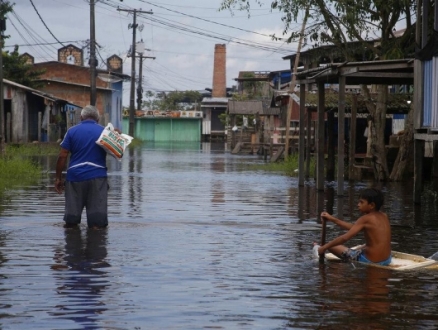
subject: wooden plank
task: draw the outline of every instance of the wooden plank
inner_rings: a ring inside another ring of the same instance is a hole
[[[414,170],[414,198],[413,196],[414,203],[421,204],[421,195],[423,188],[423,162],[425,146],[425,142],[421,140],[415,139],[414,142],[414,165],[415,163]]]
[[[325,151],[324,138],[325,129],[324,125],[325,113],[325,82],[318,82],[318,108],[317,115],[318,113],[317,126],[317,162],[316,185],[316,189],[321,191],[324,190],[324,155]]]
[[[328,139],[327,140],[328,144],[327,149],[327,162],[326,177],[327,181],[334,181],[335,177],[335,156],[334,133],[334,112],[330,110],[327,114],[327,135]]]
[[[357,94],[353,94],[353,100],[351,112],[350,127],[350,133],[349,154],[349,181],[353,180],[354,170],[353,166],[355,161],[355,150],[356,132],[356,128],[357,120],[356,122],[357,106]]]
[[[352,77],[369,77],[377,79],[380,78],[385,78],[406,79],[414,79],[414,74],[412,73],[389,72],[364,72],[360,71],[362,72],[355,73],[348,76],[349,78]]]
[[[298,148],[299,152],[298,177],[299,175],[298,182],[298,186],[304,186],[304,177],[305,171],[304,173],[305,141],[305,116],[306,84],[301,84],[300,87],[300,98],[299,121],[299,144]],[[307,130],[310,131],[309,123],[307,123]]]
[[[414,139],[426,141],[437,141],[438,139],[438,134],[433,134],[421,133],[417,133],[415,134],[414,135]]]
[[[361,72],[373,71],[390,70],[395,70],[408,69],[412,68],[413,64],[414,63],[404,61],[400,62],[394,62],[390,63],[383,61],[373,61],[367,63],[361,62],[358,66],[358,71]],[[348,72],[349,66],[345,66],[340,68],[339,67],[340,74],[344,76],[344,71]]]
[[[338,145],[337,176],[337,196],[343,196],[344,192],[344,157],[345,152],[344,148],[345,144],[345,93],[346,77],[340,77],[339,81],[338,120]]]
[[[307,133],[306,142],[306,149],[305,153],[306,153],[305,159],[306,157],[305,176],[308,180],[310,176],[310,162],[311,154],[310,156],[311,142],[311,136],[312,130],[315,136],[316,133],[314,129],[313,131],[312,128],[312,114],[309,110],[307,113],[307,128],[306,135]]]
[[[359,72],[359,68],[356,66],[352,67],[347,67],[339,68],[341,75],[348,75],[353,74]]]
[[[238,142],[235,147],[232,151],[231,153],[234,154],[238,154],[240,151],[242,147],[242,142]]]
[[[284,148],[283,146],[279,148],[275,154],[273,154],[270,160],[270,162],[277,162],[278,160],[283,154],[285,150],[285,146]]]

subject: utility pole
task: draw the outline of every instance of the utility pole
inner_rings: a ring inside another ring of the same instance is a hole
[[[143,92],[142,83],[143,60],[144,59],[148,58],[155,59],[155,57],[143,56],[144,50],[150,51],[150,49],[145,49],[143,41],[141,41],[137,46],[139,57],[139,82],[137,88],[137,109],[141,111],[142,105],[142,96]]]
[[[285,148],[284,155],[285,159],[289,156],[290,135],[290,128],[291,114],[293,102],[292,93],[293,95],[296,83],[296,76],[298,68],[301,50],[304,37],[305,28],[306,26],[307,20],[309,16],[309,7],[307,7],[305,13],[304,19],[303,19],[301,31],[296,55],[293,69],[291,82],[289,92],[289,103],[287,109],[286,129],[285,134]]]
[[[5,134],[4,113],[4,103],[3,74],[3,51],[2,53],[3,47],[3,33],[6,29],[6,20],[4,17],[0,17],[0,157],[5,157],[5,137],[4,139]]]
[[[143,91],[142,86],[142,77],[143,57],[143,53],[140,52],[139,55],[139,80],[137,88],[137,109],[140,110],[142,109],[142,95]]]
[[[95,0],[90,0],[90,57],[89,61],[90,71],[90,105],[96,106],[96,67],[97,65],[95,49],[96,44],[95,35]]]
[[[95,106],[97,97],[96,81],[97,71],[96,47],[95,26],[95,4],[100,0],[90,0],[90,41],[89,45],[90,49],[90,56],[89,60],[90,72],[90,103],[88,104]],[[120,0],[121,3],[124,0]]]
[[[117,10],[126,12],[133,13],[133,24],[129,24],[128,27],[133,29],[133,38],[131,50],[131,82],[130,96],[129,119],[129,135],[134,137],[134,126],[135,122],[134,118],[135,110],[135,66],[136,44],[136,31],[138,24],[136,23],[136,19],[137,13],[152,14],[154,13],[151,11],[145,11],[133,9],[134,10],[128,9],[124,9],[118,8]]]

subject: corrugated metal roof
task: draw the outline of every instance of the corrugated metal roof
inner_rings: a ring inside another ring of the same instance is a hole
[[[81,84],[72,82],[55,79],[41,79],[38,81],[51,82],[62,84],[66,84],[74,86],[85,87],[89,88],[91,86],[86,84]],[[104,87],[96,86],[96,89],[100,90],[111,91],[116,91],[113,89]]]
[[[202,103],[228,103],[229,99],[225,97],[216,97],[208,98],[210,97],[206,97],[202,99]]]
[[[74,106],[78,107],[80,107],[72,103],[67,100],[59,98],[53,95],[34,89],[6,79],[3,79],[3,83],[7,85],[13,86],[32,93],[32,94],[48,99],[52,101],[60,101],[65,102]]]

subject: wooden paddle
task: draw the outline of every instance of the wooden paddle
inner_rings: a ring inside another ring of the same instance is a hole
[[[322,218],[321,217],[322,224],[321,241],[321,246],[325,245],[326,241],[326,220]],[[320,254],[319,257],[319,261],[320,263],[324,263],[324,260],[325,258],[324,254]]]

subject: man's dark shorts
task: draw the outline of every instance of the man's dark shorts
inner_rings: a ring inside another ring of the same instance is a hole
[[[86,209],[88,227],[106,227],[108,224],[108,197],[108,185],[107,178],[98,178],[80,182],[74,182],[66,181],[65,186],[65,211],[64,220],[67,225],[75,225],[81,223],[81,217],[84,206]]]

